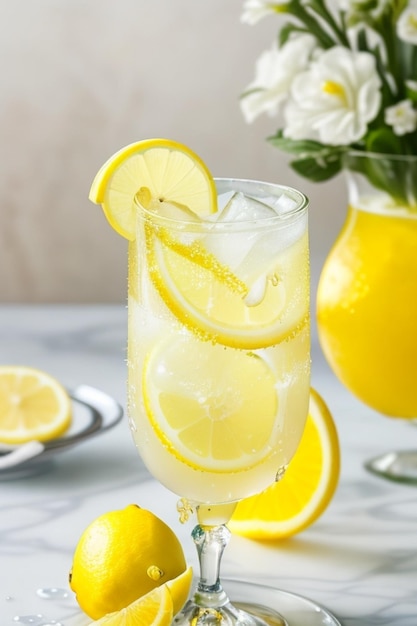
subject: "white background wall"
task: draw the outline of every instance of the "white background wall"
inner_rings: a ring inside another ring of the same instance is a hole
[[[314,291],[320,267],[344,218],[346,201],[343,179],[316,186],[296,176],[287,165],[286,157],[266,143],[265,137],[274,133],[279,121],[266,117],[248,127],[239,110],[238,96],[254,76],[254,63],[261,52],[269,47],[277,31],[274,16],[252,27],[239,23],[243,0],[0,0],[0,302],[125,302],[126,292],[126,242],[110,229],[100,209],[87,201],[90,184],[100,165],[119,148],[136,140],[157,136],[168,137],[189,145],[204,159],[214,175],[258,178],[297,186],[310,197],[311,247]]]

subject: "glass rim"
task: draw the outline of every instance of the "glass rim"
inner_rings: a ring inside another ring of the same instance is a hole
[[[404,161],[414,162],[417,161],[417,155],[411,154],[388,153],[380,152],[369,151],[355,150],[347,150],[343,156],[343,160],[350,158],[362,158],[364,159],[369,158],[381,160]]]
[[[190,219],[179,219],[161,215],[143,206],[135,195],[133,199],[134,204],[140,209],[140,213],[144,220],[163,226],[182,228],[193,227],[197,229],[244,230],[255,227],[260,229],[270,226],[286,225],[304,214],[309,206],[309,199],[304,193],[293,187],[278,183],[274,183],[253,179],[230,177],[214,177],[217,195],[233,190],[238,192],[247,187],[252,187],[254,191],[253,195],[246,194],[255,200],[262,202],[262,197],[257,196],[255,192],[262,190],[270,192],[269,197],[278,197],[284,193],[297,203],[293,208],[284,212],[268,217],[261,217],[238,221],[216,221],[208,219],[204,215],[198,222]],[[225,189],[219,192],[219,189],[224,185]],[[240,188],[234,189],[235,186]]]

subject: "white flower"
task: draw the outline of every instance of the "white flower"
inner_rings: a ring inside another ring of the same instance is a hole
[[[271,2],[270,0],[246,0],[244,4],[243,11],[241,18],[241,21],[250,25],[254,25],[266,16],[279,10],[280,5],[284,5],[287,4],[288,0],[279,0],[275,2]]]
[[[411,80],[411,79],[405,81],[406,87],[412,91],[417,92],[417,80]]]
[[[300,35],[289,41],[279,49],[275,45],[260,56],[256,64],[255,73],[255,79],[246,89],[241,102],[241,108],[246,121],[250,123],[259,115],[266,112],[272,116],[277,114],[279,106],[288,96],[291,84],[295,76],[307,67],[310,54],[316,44],[315,39],[309,35]]]
[[[336,46],[323,52],[310,66],[306,71],[299,74],[293,81],[290,99],[285,111],[286,124],[284,136],[294,139],[313,139],[329,145],[348,145],[361,139],[367,131],[367,124],[377,116],[381,102],[381,95],[380,91],[381,81],[376,69],[375,57],[368,52],[355,52],[343,47]]]
[[[340,9],[347,12],[350,17],[354,16],[358,17],[367,15],[367,14],[373,18],[378,18],[384,11],[387,5],[391,3],[391,0],[339,0],[338,4]]]
[[[413,105],[410,100],[406,99],[390,107],[385,110],[385,122],[392,127],[396,135],[401,136],[414,131],[417,127],[417,111],[413,110]]]
[[[400,39],[411,44],[417,44],[417,0],[411,0],[400,16],[397,23],[397,34]]]

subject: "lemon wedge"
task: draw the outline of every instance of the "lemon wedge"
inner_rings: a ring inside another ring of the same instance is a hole
[[[274,448],[276,418],[278,409],[278,397],[274,372],[265,360],[251,352],[236,351],[204,342],[196,342],[193,336],[182,336],[160,342],[148,355],[143,372],[143,394],[146,413],[154,432],[168,451],[184,463],[196,469],[221,473],[248,469],[262,462],[270,455]],[[254,415],[261,416],[254,430],[253,423]]]
[[[296,534],[310,525],[325,511],[333,496],[338,483],[340,468],[340,451],[337,431],[331,413],[323,400],[315,390],[311,388],[310,397],[309,414],[301,442],[282,479],[258,495],[252,496],[239,502],[228,525],[232,532],[254,539],[263,540],[279,539]]]
[[[164,585],[148,593],[121,610],[107,614],[100,619],[90,624],[98,626],[171,626],[173,615],[173,603],[171,595],[167,587]]]
[[[0,366],[0,442],[8,444],[22,444],[32,440],[45,441],[55,438],[63,434],[70,425],[72,417],[72,410],[71,401],[64,387],[54,378],[47,373],[31,367],[10,365],[12,366]]]
[[[185,206],[194,213],[201,216],[215,212],[217,207],[216,191],[214,181],[208,169],[201,159],[187,147],[177,142],[166,139],[149,139],[130,144],[116,153],[101,167],[92,184],[89,195],[91,201],[101,205],[110,224],[119,234],[131,241],[136,238],[136,211],[133,198],[138,194],[145,206],[169,203]]]
[[[173,612],[175,616],[182,609],[189,597],[193,579],[193,571],[190,565],[184,572],[173,579],[165,583],[172,598],[173,604]]]

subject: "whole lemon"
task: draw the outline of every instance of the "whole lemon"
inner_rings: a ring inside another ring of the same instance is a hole
[[[136,505],[130,505],[123,509],[106,513],[96,519],[86,528],[76,547],[69,579],[71,589],[75,592],[77,600],[82,610],[93,619],[98,619],[107,614],[124,608],[143,595],[183,573],[187,567],[182,547],[174,532],[160,519],[151,512]]]

